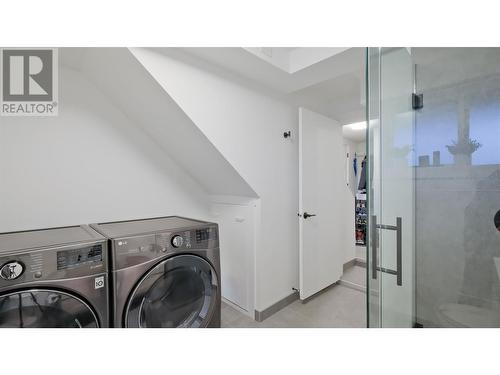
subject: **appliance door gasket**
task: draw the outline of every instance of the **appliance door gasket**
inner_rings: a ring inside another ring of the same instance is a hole
[[[162,260],[142,276],[130,294],[124,311],[123,322],[124,327],[144,328],[149,327],[203,327],[207,326],[215,311],[219,285],[218,276],[213,266],[206,260],[199,256],[191,254],[180,254]]]
[[[56,288],[46,287],[32,287],[30,288],[22,288],[12,289],[6,292],[0,293],[0,328],[4,323],[8,326],[13,327],[14,318],[17,322],[16,327],[20,328],[24,327],[37,328],[99,328],[100,324],[99,320],[94,310],[89,303],[75,293]]]

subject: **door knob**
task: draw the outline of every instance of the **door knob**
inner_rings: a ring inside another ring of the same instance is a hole
[[[304,212],[303,217],[305,219],[306,219],[310,217],[316,216],[316,214],[310,214],[306,212]]]

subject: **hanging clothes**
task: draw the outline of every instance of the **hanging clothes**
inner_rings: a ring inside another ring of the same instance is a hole
[[[353,164],[354,176],[357,176],[357,154],[355,153],[353,161]]]
[[[358,190],[366,190],[366,156],[365,156],[361,164],[361,168],[360,179],[358,187]]]

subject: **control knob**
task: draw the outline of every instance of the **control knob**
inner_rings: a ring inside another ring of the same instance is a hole
[[[10,262],[5,264],[1,267],[0,272],[0,277],[5,280],[13,280],[17,278],[22,274],[24,270],[24,266],[20,263],[16,261],[12,261]]]
[[[184,241],[183,237],[179,235],[175,235],[172,239],[172,241],[171,241],[174,248],[178,248],[182,246],[184,242]]]

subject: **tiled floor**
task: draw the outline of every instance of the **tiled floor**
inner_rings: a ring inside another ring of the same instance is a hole
[[[294,302],[262,322],[257,322],[224,302],[222,308],[222,328],[331,328],[362,328],[366,327],[366,297],[365,293],[340,285],[334,285],[305,303],[298,300]]]
[[[356,266],[351,267],[345,271],[341,278],[343,280],[348,281],[354,284],[356,284],[360,286],[366,286],[366,268],[360,266],[354,265]]]

